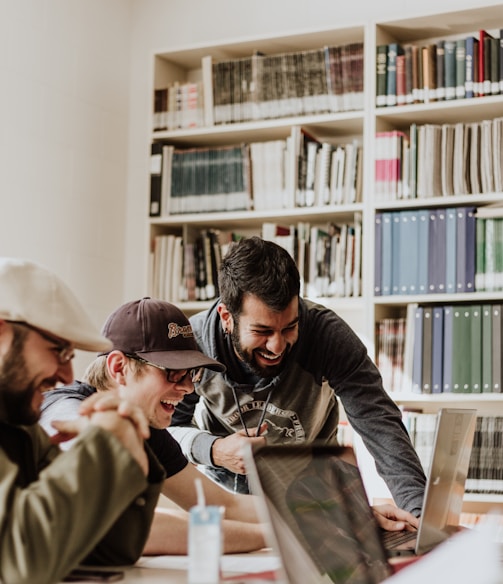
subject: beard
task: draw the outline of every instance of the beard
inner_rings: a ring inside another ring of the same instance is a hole
[[[234,326],[230,336],[234,349],[239,358],[243,361],[254,374],[262,378],[269,378],[277,376],[284,370],[286,357],[291,348],[289,344],[286,348],[282,359],[279,364],[273,366],[261,367],[256,361],[254,353],[255,350],[250,350],[243,347],[240,341],[240,335],[238,319],[234,319]]]
[[[33,381],[28,380],[26,363],[22,354],[25,336],[24,332],[14,328],[14,334],[12,344],[3,361],[0,365],[0,400],[1,406],[6,417],[5,421],[14,425],[30,425],[36,423],[40,417],[40,411],[34,411],[32,404],[32,400],[37,388]]]

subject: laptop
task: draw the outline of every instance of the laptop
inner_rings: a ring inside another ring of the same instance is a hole
[[[245,455],[251,491],[258,496],[260,518],[270,525],[270,545],[280,556],[282,567],[279,579],[290,584],[346,583],[357,584],[372,584],[384,581],[392,572],[380,529],[373,514],[351,449],[335,446],[312,444],[296,445],[268,445],[247,451]],[[475,426],[475,410],[462,410],[444,409],[439,413],[430,478],[427,484],[424,511],[416,537],[417,541],[399,545],[401,554],[408,552],[423,553],[448,537],[458,524]]]
[[[417,533],[409,532],[386,532],[384,544],[390,555],[406,555],[410,554],[421,555],[429,551],[458,531],[464,495],[476,425],[476,409],[467,409],[443,408],[438,413],[431,460],[426,484],[421,517]],[[407,541],[400,540],[402,535],[406,536]]]

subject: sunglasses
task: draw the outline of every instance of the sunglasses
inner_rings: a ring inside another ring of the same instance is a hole
[[[161,370],[166,374],[167,381],[171,383],[182,383],[189,376],[193,383],[200,381],[203,373],[203,367],[188,369],[169,369],[158,365],[140,357],[138,355],[125,353],[126,357]]]
[[[59,364],[64,365],[73,359],[75,355],[74,350],[71,343],[62,340],[40,329],[25,322],[19,321],[8,321],[15,325],[24,327],[35,332],[45,340],[53,345],[54,345],[54,351],[58,358]]]

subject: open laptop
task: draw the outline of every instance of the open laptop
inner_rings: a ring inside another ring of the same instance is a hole
[[[400,534],[396,532],[387,532],[385,536],[385,546],[390,555],[404,555],[412,553],[420,555],[429,551],[458,531],[466,480],[468,471],[476,424],[476,409],[443,408],[438,413],[431,461],[427,479],[421,517],[417,534],[404,533],[409,536],[409,541],[400,541]]]
[[[391,573],[380,530],[371,510],[363,484],[351,450],[343,447],[312,444],[297,445],[270,445],[248,451],[245,455],[251,491],[259,496],[261,518],[271,525],[271,545],[280,556],[284,571],[282,578],[291,584],[342,582],[356,584],[373,584],[385,580]],[[475,426],[475,410],[443,409],[439,415],[430,477],[428,481],[424,507],[416,542],[401,547],[422,553],[446,538],[458,524]]]

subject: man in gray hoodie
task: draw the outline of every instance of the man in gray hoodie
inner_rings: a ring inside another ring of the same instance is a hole
[[[227,366],[225,372],[206,371],[192,394],[187,394],[177,408],[169,431],[179,441],[186,456],[194,462],[204,465],[209,475],[236,492],[249,492],[241,449],[245,442],[262,442],[266,438],[268,443],[297,443],[316,440],[328,443],[336,442],[339,416],[337,396],[341,401],[349,421],[375,459],[377,471],[387,484],[397,505],[416,516],[420,515],[425,485],[424,471],[401,420],[401,412],[384,390],[380,373],[368,355],[365,346],[351,328],[332,310],[301,298],[299,272],[291,256],[277,244],[252,236],[232,245],[219,270],[219,299],[210,309],[190,319],[200,350]]]

